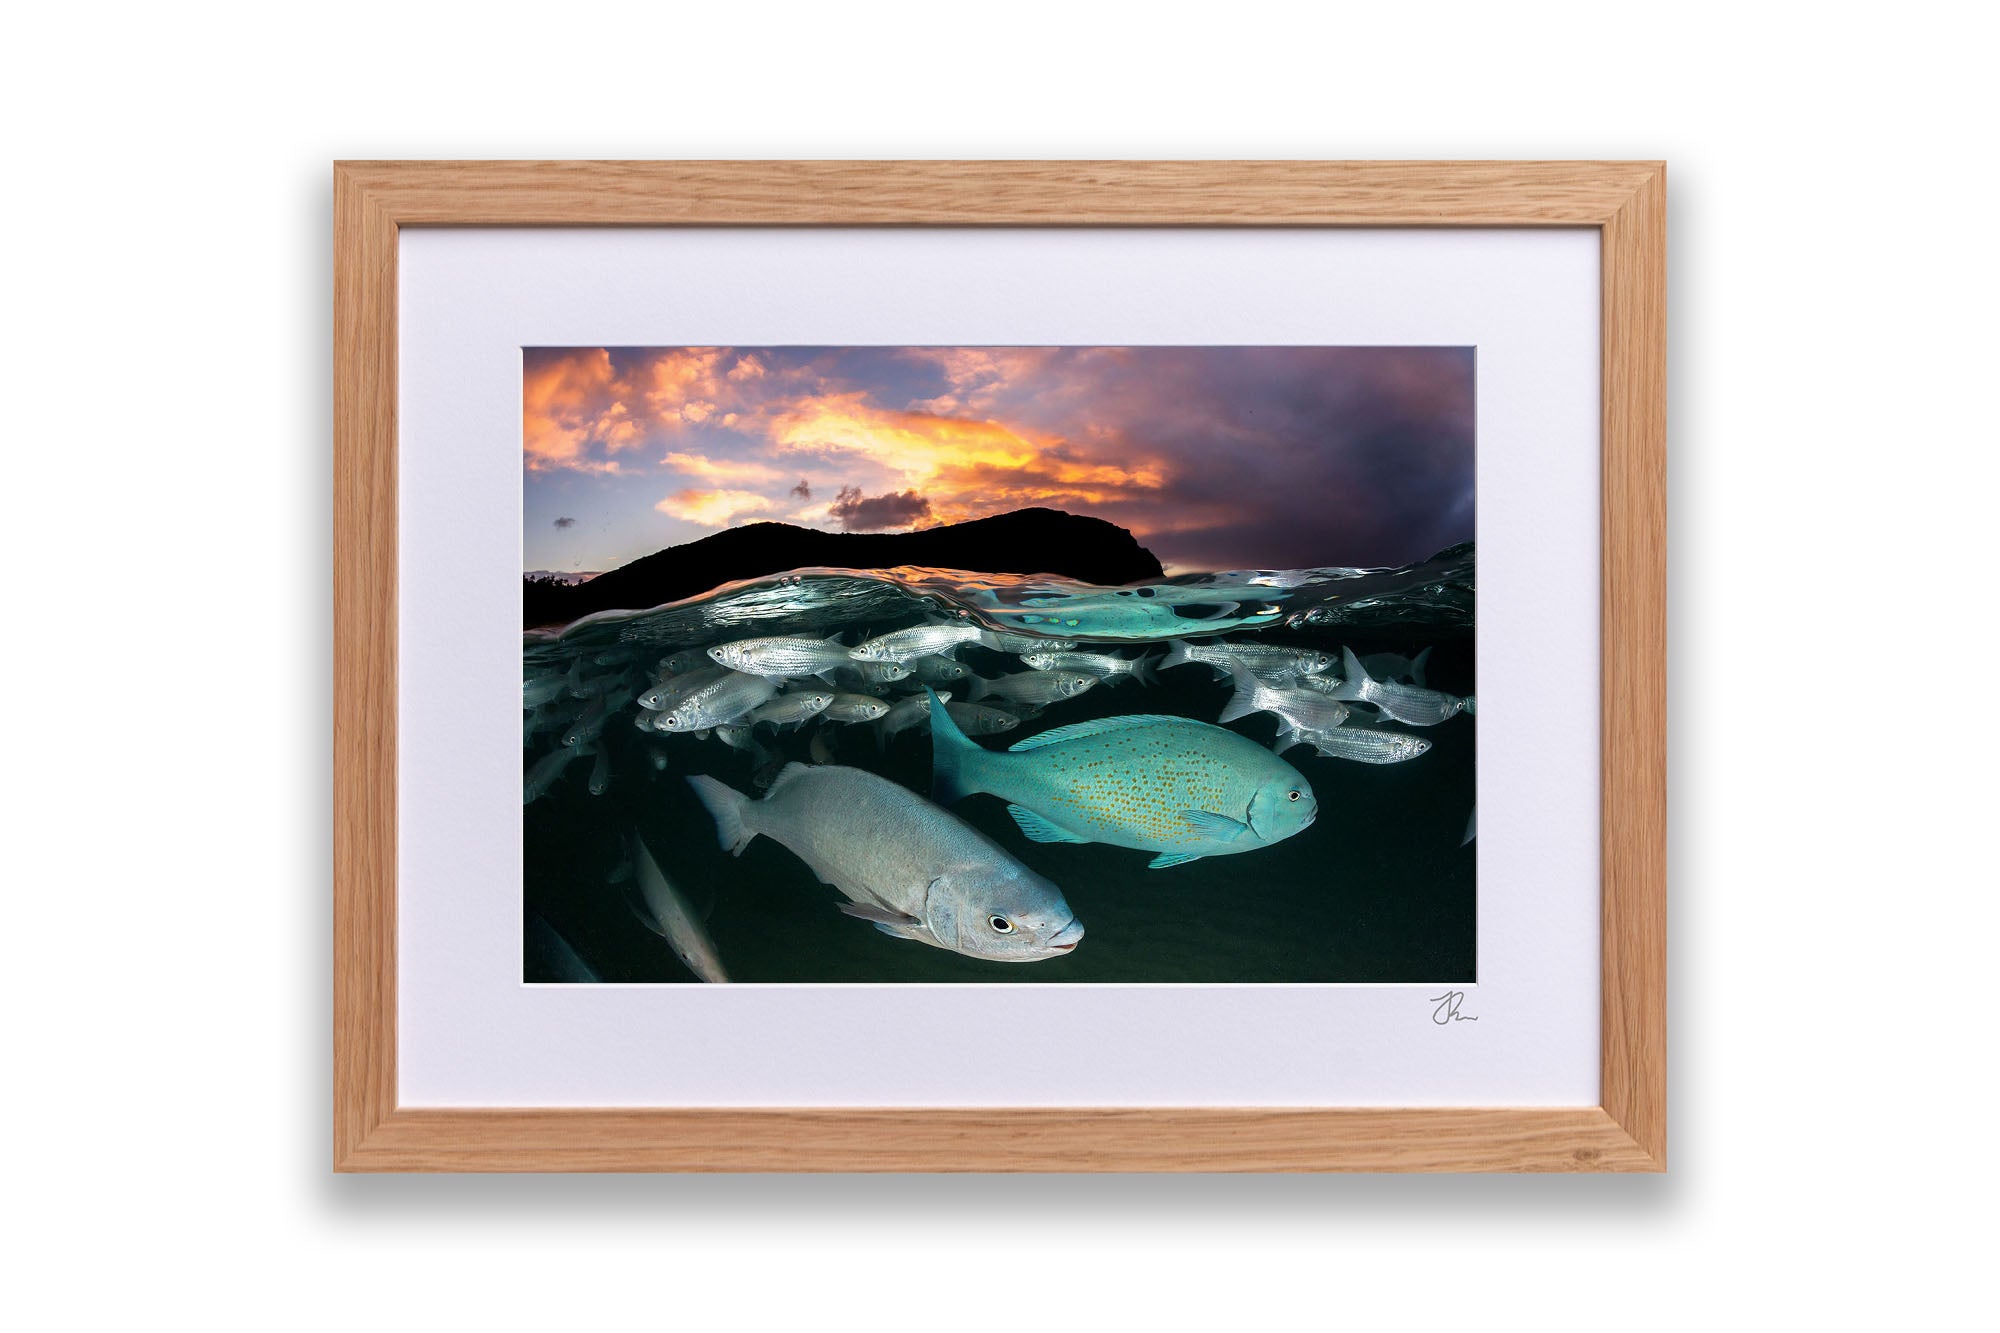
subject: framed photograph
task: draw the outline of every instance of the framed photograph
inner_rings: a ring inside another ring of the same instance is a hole
[[[1664,1170],[1665,1158],[1664,167],[1652,162],[360,162],[335,165],[335,1169],[345,1171],[825,1171]]]

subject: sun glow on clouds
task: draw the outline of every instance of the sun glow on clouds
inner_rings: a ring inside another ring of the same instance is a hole
[[[1102,505],[1111,494],[1158,489],[1167,475],[1159,462],[1142,458],[1116,430],[1083,422],[1083,445],[990,411],[1011,384],[1045,366],[1057,349],[910,349],[904,356],[917,373],[942,374],[947,392],[885,402],[882,386],[851,387],[807,364],[783,363],[772,354],[692,348],[621,352],[588,348],[543,354],[530,362],[526,393],[526,467],[531,471],[627,472],[617,455],[647,441],[672,441],[660,464],[680,476],[719,487],[699,502],[684,490],[655,508],[711,526],[719,515],[764,514],[793,489],[801,462],[824,464],[820,482],[879,492],[883,498],[917,492],[927,503],[810,505],[794,513],[796,520],[859,527],[893,516],[909,523],[950,522],[1032,504]],[[1083,449],[1116,457],[1082,457]],[[774,503],[753,506],[752,495]]]
[[[910,482],[932,479],[951,464],[986,465],[1018,469],[1032,465],[1044,446],[997,422],[945,417],[922,412],[885,410],[869,404],[866,391],[858,391],[806,400],[773,414],[769,436],[778,449],[795,452],[856,455],[897,473]]]
[[[604,349],[585,349],[532,366],[525,379],[524,451],[527,469],[569,468],[587,471],[618,472],[616,461],[588,455],[588,448],[596,443],[611,453],[638,443],[638,428],[625,404],[609,392],[612,381],[610,357]]]
[[[620,517],[606,530],[594,510],[578,548],[529,557],[554,567],[580,559],[604,568],[707,530],[769,517],[838,530],[874,531],[957,522],[1038,504],[1103,517],[1128,528],[1170,562],[1208,568],[1314,562],[1364,564],[1416,559],[1471,535],[1472,355],[1468,348],[758,348],[529,348],[525,361],[523,450],[531,498],[545,493],[549,514],[581,512],[591,498]]]
[[[922,492],[930,501],[921,517],[949,523],[1028,505],[1101,504],[1113,493],[1146,492],[1161,487],[1165,472],[1156,462],[1131,460],[1124,464],[1079,460],[1063,438],[992,420],[956,417],[929,411],[882,408],[868,402],[866,393],[852,392],[807,399],[772,416],[768,437],[781,451],[866,462],[886,474],[891,485]]]
[[[769,483],[789,479],[793,474],[760,463],[713,458],[677,451],[667,453],[661,462],[676,472],[686,476],[728,484]]]
[[[615,358],[610,348],[531,352],[524,379],[524,462],[529,471],[563,470],[616,474],[624,470],[612,455],[637,447],[657,434],[674,435],[727,411],[731,398],[730,375],[754,358],[736,358],[725,349],[674,349],[645,353],[638,361]],[[724,424],[734,424],[734,413],[723,416]],[[763,375],[759,365],[747,379]]]
[[[654,507],[661,512],[685,521],[707,527],[728,527],[747,517],[762,515],[776,508],[775,502],[758,493],[739,490],[701,490],[687,489],[661,499]]]

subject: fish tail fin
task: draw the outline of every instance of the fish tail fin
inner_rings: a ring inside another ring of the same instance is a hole
[[[1256,702],[1258,683],[1252,675],[1240,666],[1233,666],[1230,674],[1234,684],[1234,693],[1219,716],[1218,723],[1229,723],[1259,711]]]
[[[1134,660],[1128,670],[1131,677],[1144,687],[1152,687],[1158,684],[1155,668],[1155,659],[1148,654]]]
[[[714,778],[703,775],[689,775],[686,779],[698,798],[716,822],[719,845],[733,856],[740,856],[743,850],[757,835],[746,823],[744,813],[748,798]]]
[[[968,673],[967,679],[969,686],[968,700],[974,702],[984,699],[992,693],[991,684],[987,679],[975,673]],[[935,717],[943,710],[933,710]]]
[[[1432,648],[1427,646],[1418,653],[1412,661],[1411,671],[1413,683],[1420,687],[1426,687],[1426,666],[1428,658],[1431,654]]]
[[[926,687],[929,698],[933,755],[932,800],[942,805],[953,803],[976,790],[966,772],[967,764],[986,753],[965,735],[934,691]]]
[[[1188,664],[1193,660],[1188,654],[1188,643],[1180,638],[1168,641],[1167,651],[1160,663],[1161,669],[1168,669]]]
[[[1342,675],[1338,684],[1328,691],[1331,697],[1345,701],[1370,702],[1366,687],[1374,682],[1350,648],[1342,646]]]

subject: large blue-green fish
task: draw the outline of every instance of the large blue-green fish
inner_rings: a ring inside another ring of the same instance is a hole
[[[1002,752],[987,751],[967,738],[942,706],[932,705],[933,799],[949,803],[979,791],[999,796],[1026,837],[1042,842],[1100,842],[1158,853],[1149,867],[1157,869],[1204,857],[1256,850],[1301,832],[1312,823],[1318,808],[1309,783],[1297,770],[1260,745],[1220,727],[1174,716],[1130,715],[1074,724],[1035,735]]]

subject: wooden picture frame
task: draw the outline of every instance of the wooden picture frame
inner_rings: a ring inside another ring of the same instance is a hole
[[[1665,1162],[1665,167],[1659,162],[404,162],[335,164],[334,1168],[339,1171],[1661,1171]],[[425,1109],[397,1105],[397,287],[399,229],[426,226],[683,226],[884,226],[1569,227],[1600,231],[1602,299],[1602,840],[1601,1105],[1577,1108],[1053,1108]]]

